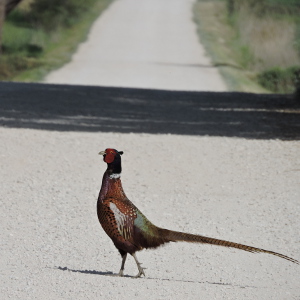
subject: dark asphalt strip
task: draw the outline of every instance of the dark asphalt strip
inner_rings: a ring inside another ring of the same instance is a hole
[[[139,133],[195,135],[238,137],[256,139],[279,139],[296,140],[300,139],[300,103],[290,95],[278,95],[231,92],[186,92],[123,88],[61,85],[27,83],[0,82],[0,126],[15,128],[32,128],[46,130],[73,131]]]

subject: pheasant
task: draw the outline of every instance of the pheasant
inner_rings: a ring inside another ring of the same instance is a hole
[[[123,190],[120,177],[121,175],[121,156],[124,152],[109,148],[98,153],[103,156],[103,160],[107,163],[107,169],[104,174],[102,184],[97,203],[97,212],[99,221],[106,233],[112,240],[122,257],[121,267],[118,275],[123,276],[125,263],[128,253],[132,255],[137,265],[138,271],[137,277],[145,276],[145,272],[137,258],[135,252],[139,251],[145,248],[155,248],[169,242],[185,241],[185,242],[209,244],[235,248],[254,253],[259,252],[271,254],[282,258],[299,265],[299,261],[279,253],[237,243],[217,239],[204,236],[174,231],[158,227],[151,223],[139,209],[128,199]]]

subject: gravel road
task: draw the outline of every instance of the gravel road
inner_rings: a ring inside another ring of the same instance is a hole
[[[97,153],[107,147],[123,150],[123,183],[126,194],[154,224],[170,229],[200,234],[247,244],[283,253],[299,260],[299,179],[299,141],[257,140],[238,138],[194,136],[90,132],[62,132],[27,129],[0,128],[0,143],[1,166],[1,299],[141,299],[300,299],[299,266],[271,255],[255,254],[213,246],[182,243],[170,244],[155,250],[147,250],[136,254],[146,269],[146,278],[138,279],[113,277],[120,269],[121,257],[98,223],[96,212],[96,200],[106,166]],[[137,273],[134,260],[129,257],[124,274],[132,276]]]
[[[0,83],[0,181],[1,299],[232,299],[300,299],[300,266],[271,255],[250,253],[215,246],[173,243],[157,249],[138,252],[137,256],[146,268],[146,277],[136,279],[130,278],[137,273],[134,260],[129,256],[123,278],[114,276],[120,269],[121,257],[98,223],[96,212],[96,201],[106,166],[97,152],[109,147],[124,151],[122,180],[126,194],[143,213],[155,224],[165,228],[204,235],[250,245],[282,253],[299,260],[300,204],[300,159],[299,105],[290,97],[236,93],[199,93],[39,84]],[[147,51],[154,57],[139,57],[138,45],[133,53],[127,50],[124,36],[114,54],[120,61],[98,61],[103,68],[103,75],[90,66],[77,72],[70,65],[79,63],[77,53],[72,63],[49,75],[48,82],[131,86],[189,90],[200,89],[220,91],[225,89],[222,82],[209,80],[211,72],[217,74],[213,68],[205,68],[205,77],[193,84],[185,71],[198,71],[194,64],[208,64],[207,60],[199,61],[182,51],[182,61],[179,54],[162,57],[155,49]],[[95,33],[96,24],[100,24],[101,42],[110,40],[111,34],[124,31],[135,36],[148,28],[141,15],[146,9],[157,17],[155,6],[160,4],[165,14],[175,7],[182,10],[164,18],[165,26],[172,28],[171,20],[180,20],[184,16],[190,16],[191,1],[166,0],[162,1],[146,1],[118,0],[102,16],[107,22],[114,17],[123,21],[128,12],[130,3],[135,5],[134,18],[142,24],[131,33],[127,27],[133,20],[129,19],[121,26],[103,26],[100,18],[96,23],[89,37]],[[159,72],[185,80],[156,80]],[[136,80],[134,68],[141,70],[140,80]],[[120,51],[132,56],[127,59],[119,58]],[[115,71],[109,72],[106,64],[115,65]],[[118,6],[125,10],[122,16],[117,14]],[[180,37],[189,38],[185,28]],[[150,70],[155,64],[158,73]],[[162,46],[170,47],[161,39]],[[85,43],[78,52],[84,51]]]
[[[46,77],[45,82],[50,83],[61,83],[81,85],[93,85],[148,88],[176,90],[213,91],[225,91],[226,87],[217,69],[213,67],[201,44],[199,43],[195,24],[193,23],[192,6],[195,0],[119,0],[112,3],[109,7],[94,24],[86,41],[81,45],[70,63],[58,70],[51,73]]]

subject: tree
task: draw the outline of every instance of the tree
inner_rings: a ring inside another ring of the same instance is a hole
[[[5,9],[5,16],[7,16],[19,3],[23,0],[6,0],[3,2],[6,2]],[[3,0],[0,0],[1,1]]]
[[[23,0],[0,0],[0,56],[2,52],[2,38],[3,26],[5,19],[6,16]]]
[[[2,52],[2,30],[5,18],[5,12],[6,0],[0,0],[0,55]]]

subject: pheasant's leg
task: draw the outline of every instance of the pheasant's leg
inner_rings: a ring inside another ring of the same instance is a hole
[[[138,262],[140,261],[138,261],[136,256],[134,252],[132,255],[134,258],[138,268],[139,272],[135,277],[137,278],[142,276],[140,275],[144,275],[145,277],[144,269],[146,269],[141,267],[141,263]]]
[[[123,276],[123,274],[125,263],[127,257],[127,253],[126,252],[123,256],[122,254],[122,261],[121,268],[118,274],[119,276]]]

